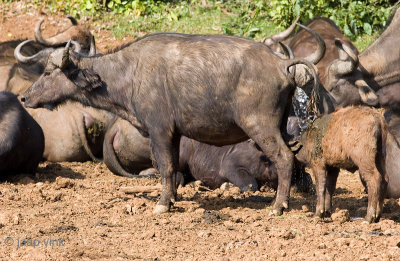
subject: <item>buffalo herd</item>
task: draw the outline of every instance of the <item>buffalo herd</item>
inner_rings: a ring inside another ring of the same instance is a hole
[[[280,215],[289,206],[290,188],[293,184],[303,191],[309,191],[313,182],[304,167],[309,167],[315,177],[317,198],[316,217],[329,217],[332,211],[332,197],[340,169],[357,170],[368,194],[368,207],[365,219],[369,222],[379,221],[385,197],[400,198],[400,139],[400,47],[397,43],[400,38],[400,9],[394,13],[386,28],[376,41],[361,53],[329,18],[315,18],[305,26],[295,23],[284,31],[259,42],[236,36],[157,33],[147,35],[105,54],[97,53],[94,39],[88,27],[81,25],[72,17],[68,17],[72,26],[48,39],[42,36],[42,20],[35,26],[35,40],[19,40],[0,43],[0,170],[2,176],[14,173],[35,173],[40,161],[102,161],[115,174],[130,178],[148,177],[161,174],[162,192],[154,211],[155,215],[167,212],[176,199],[178,184],[196,179],[215,189],[225,182],[231,182],[243,191],[256,190],[265,185],[277,191],[269,215]],[[302,89],[309,98],[305,114],[307,125],[304,129],[292,104],[296,88]]]

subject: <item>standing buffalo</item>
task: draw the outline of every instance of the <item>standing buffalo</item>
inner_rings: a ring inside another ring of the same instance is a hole
[[[254,140],[277,169],[279,183],[273,209],[273,214],[281,214],[283,209],[288,207],[291,177],[293,166],[293,155],[283,141],[280,130],[296,85],[303,86],[312,78],[314,82],[314,91],[318,92],[318,77],[312,64],[303,60],[283,60],[277,56],[265,45],[243,38],[221,35],[191,35],[172,33],[159,33],[148,35],[117,51],[100,57],[83,57],[70,50],[70,43],[58,56],[54,55],[49,60],[44,73],[21,97],[21,101],[28,107],[54,106],[68,99],[78,101],[84,104],[111,111],[129,121],[142,133],[149,135],[154,156],[162,176],[162,194],[154,212],[161,213],[168,211],[176,196],[176,174],[179,158],[179,142],[182,135],[210,144],[223,145],[236,143],[250,138]],[[292,74],[288,70],[298,64],[306,64],[309,68]]]
[[[0,111],[1,115],[0,126],[0,174],[5,175],[5,174],[21,172],[34,174],[42,157],[44,146],[44,138],[43,133],[40,127],[26,111],[21,105],[17,98],[14,94],[7,92],[0,92]]]
[[[371,223],[379,220],[381,213],[387,185],[387,177],[385,169],[385,149],[387,133],[387,126],[384,118],[380,113],[369,107],[347,107],[322,117],[313,122],[302,134],[300,138],[300,143],[302,146],[295,156],[301,162],[310,165],[315,176],[316,180],[317,202],[315,215],[319,217],[330,216],[332,208],[332,196],[334,192],[338,175],[341,167],[351,171],[358,169],[361,177],[366,182],[368,189],[368,206],[366,220]]]

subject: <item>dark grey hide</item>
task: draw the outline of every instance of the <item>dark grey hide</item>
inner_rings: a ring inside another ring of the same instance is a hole
[[[21,173],[29,173],[34,174],[40,161],[42,158],[44,147],[44,138],[43,133],[40,127],[27,112],[22,106],[15,95],[9,92],[0,92],[0,173],[3,178],[6,174]]]
[[[313,64],[303,60],[283,60],[272,52],[266,45],[243,38],[221,35],[190,35],[171,33],[159,33],[146,36],[118,51],[101,57],[89,58],[79,56],[67,46],[63,54],[51,56],[44,73],[22,96],[21,100],[27,107],[54,106],[69,99],[81,102],[82,104],[108,110],[127,120],[150,138],[154,156],[162,176],[162,194],[154,213],[162,213],[167,211],[176,198],[176,174],[179,158],[179,142],[182,135],[202,142],[221,146],[235,143],[252,138],[276,167],[279,181],[276,198],[272,208],[274,214],[281,214],[283,209],[288,207],[291,177],[293,166],[293,155],[283,140],[280,131],[285,113],[288,109],[296,85],[303,86],[314,78],[314,91],[318,91],[318,79]],[[297,64],[304,64],[310,68],[294,74],[289,73],[289,67],[297,67]]]

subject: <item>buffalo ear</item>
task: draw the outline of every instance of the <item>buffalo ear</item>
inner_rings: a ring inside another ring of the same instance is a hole
[[[77,86],[81,88],[83,88],[89,91],[90,91],[97,88],[102,86],[104,84],[103,83],[100,77],[96,72],[91,69],[83,69],[79,70],[75,77],[74,81]]]

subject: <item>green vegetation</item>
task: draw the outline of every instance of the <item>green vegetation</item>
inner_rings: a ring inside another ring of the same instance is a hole
[[[273,0],[270,3],[270,9],[269,16],[278,24],[285,27],[289,25],[295,17],[300,16],[303,23],[317,16],[328,17],[334,21],[338,26],[342,28],[345,34],[352,39],[363,33],[370,35],[375,31],[385,26],[387,20],[392,9],[391,7],[396,4],[397,0],[378,0],[364,1],[342,0],[291,0],[287,1]]]
[[[61,12],[79,18],[84,16],[90,18],[94,24],[100,23],[105,25],[106,29],[111,29],[115,37],[119,39],[127,35],[134,37],[153,32],[167,31],[171,32],[224,34],[237,35],[259,40],[284,29],[293,22],[297,16],[301,16],[301,22],[305,23],[316,16],[324,16],[333,19],[354,42],[360,51],[370,44],[379,34],[384,27],[390,13],[394,8],[395,0],[352,1],[348,0],[270,0],[177,0],[66,0],[62,1],[56,0],[27,0],[36,8],[45,8],[47,12],[54,13]],[[0,0],[0,2],[12,2],[16,0]]]

